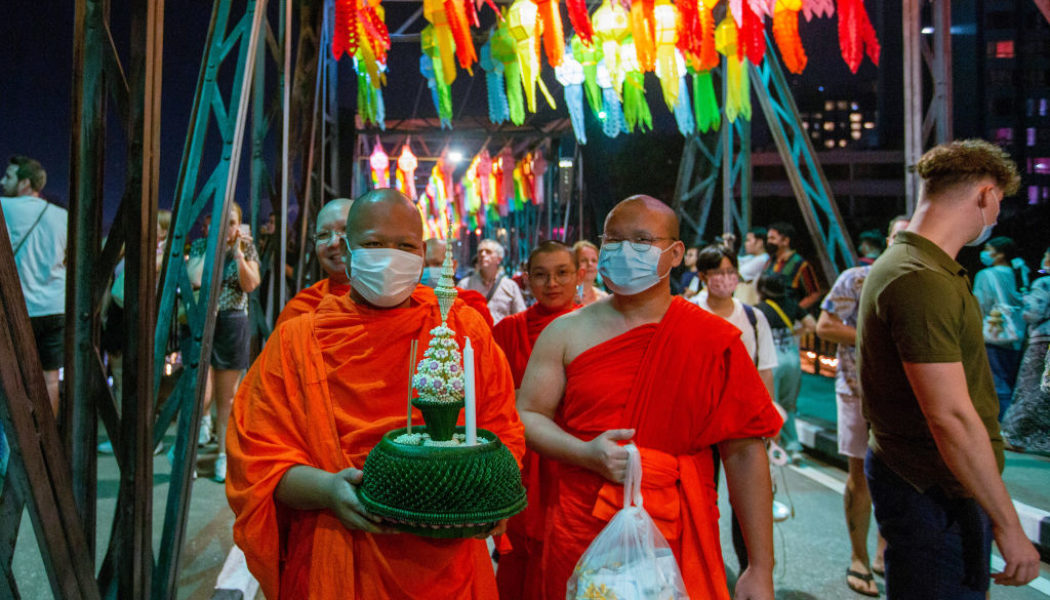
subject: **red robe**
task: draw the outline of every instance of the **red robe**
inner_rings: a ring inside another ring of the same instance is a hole
[[[566,389],[555,420],[567,432],[586,441],[609,429],[634,428],[642,460],[644,505],[672,547],[691,598],[729,600],[719,539],[717,498],[711,446],[724,440],[774,436],[782,423],[734,326],[677,296],[660,322],[640,326],[583,352],[566,367]],[[546,599],[563,600],[568,579],[581,555],[622,504],[622,485],[611,483],[590,470],[560,462],[555,473],[556,501],[549,507],[543,561]]]
[[[500,555],[497,579],[501,600],[529,600],[538,598],[542,589],[541,559],[545,509],[541,489],[541,481],[549,476],[549,464],[534,452],[527,451],[523,460],[522,476],[528,492],[528,508],[508,521],[506,536],[511,549],[500,548]],[[505,353],[513,375],[515,387],[519,388],[534,345],[541,332],[556,318],[579,307],[572,305],[562,310],[552,311],[537,303],[525,311],[506,317],[493,328],[493,338]]]
[[[491,331],[494,325],[493,320],[484,295],[474,290],[465,289],[457,287],[458,298],[464,301],[464,303],[477,311],[482,317],[488,325]]]
[[[334,473],[349,467],[361,468],[369,451],[386,431],[405,425],[410,341],[415,338],[426,349],[431,330],[441,322],[436,298],[430,288],[418,285],[407,308],[375,309],[355,303],[349,295],[325,297],[315,312],[292,319],[277,329],[238,389],[229,426],[227,496],[236,516],[233,535],[267,598],[352,600],[436,598],[496,599],[495,578],[483,540],[437,540],[408,534],[374,535],[346,528],[328,510],[296,511],[276,502],[273,492],[288,468],[303,464]],[[457,301],[448,319],[462,347],[464,335],[471,338],[478,364],[477,424],[497,434],[519,460],[524,450],[523,430],[515,409],[512,379],[501,350],[493,342],[487,326],[476,313]],[[414,422],[423,422],[414,410]]]
[[[350,288],[349,284],[333,284],[329,278],[325,278],[311,286],[302,290],[289,300],[281,311],[274,325],[275,330],[283,323],[301,314],[315,311],[325,296],[331,294],[341,296],[346,294]]]

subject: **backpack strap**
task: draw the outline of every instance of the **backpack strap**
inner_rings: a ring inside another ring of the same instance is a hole
[[[16,257],[23,246],[40,222],[44,214],[50,205],[51,204],[45,200],[45,205],[38,215],[35,221],[27,231],[14,249],[13,255]]]
[[[771,300],[767,299],[764,302],[768,305],[775,311],[786,325],[788,329],[793,329],[794,326],[792,320],[790,319],[779,305]]]
[[[755,342],[755,352],[753,358],[754,362],[757,368],[759,353],[759,338],[757,330],[757,317],[753,306],[746,304],[741,304],[744,310],[752,330]]]
[[[503,274],[499,273],[494,281],[485,298],[486,299],[486,303],[490,302],[492,298],[497,290],[503,278]],[[479,277],[480,280],[480,274]]]

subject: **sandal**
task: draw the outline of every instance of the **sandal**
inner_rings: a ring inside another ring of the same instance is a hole
[[[846,580],[847,586],[854,592],[865,596],[878,598],[880,595],[879,591],[870,592],[865,589],[856,587],[850,584],[849,578],[852,577],[868,583],[874,583],[874,576],[870,573],[862,573],[847,568],[846,575],[847,579]]]
[[[872,565],[871,570],[874,575],[884,578],[885,576],[885,572],[884,568],[880,568],[875,566],[876,565]]]

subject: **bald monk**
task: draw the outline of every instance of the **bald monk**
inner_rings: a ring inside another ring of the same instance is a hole
[[[346,225],[352,291],[343,296],[326,295],[315,312],[292,318],[277,329],[240,386],[230,426],[227,496],[236,516],[233,535],[267,598],[363,600],[426,598],[496,599],[495,575],[483,539],[444,540],[394,533],[364,509],[356,495],[366,455],[386,431],[404,426],[410,341],[417,340],[421,349],[428,345],[431,329],[440,324],[439,306],[432,289],[418,284],[423,265],[422,229],[416,207],[397,190],[375,190],[354,201]],[[468,335],[477,355],[477,425],[495,432],[519,460],[524,451],[523,430],[514,408],[512,376],[484,321],[475,312],[456,300],[448,319],[460,345]],[[502,523],[492,533],[502,533]]]
[[[734,326],[671,293],[668,274],[684,258],[675,213],[660,201],[647,196],[634,196],[618,204],[607,216],[598,268],[612,295],[558,318],[540,333],[517,398],[529,448],[557,462],[552,482],[557,488],[548,511],[542,562],[545,599],[564,599],[566,583],[583,551],[621,506],[628,454],[622,447],[629,439],[641,449],[644,506],[672,547],[692,599],[729,599],[718,531],[718,515],[712,447],[716,445],[724,463],[731,502],[741,524],[751,563],[737,581],[735,599],[773,600],[772,491],[763,438],[775,435],[782,422]]]
[[[531,251],[526,266],[527,279],[532,295],[538,302],[525,311],[506,317],[494,327],[493,336],[506,355],[510,365],[516,388],[520,385],[534,345],[542,330],[556,318],[578,307],[574,299],[577,287],[584,277],[584,272],[578,263],[572,248],[558,241],[544,241]],[[497,580],[501,600],[532,600],[540,597],[542,586],[540,563],[542,552],[545,507],[541,482],[547,479],[548,464],[541,465],[540,457],[534,452],[526,452],[522,474],[529,496],[529,504],[525,511],[508,521],[507,536],[512,549],[502,551],[498,561]]]
[[[275,328],[284,322],[303,313],[315,311],[326,294],[344,295],[349,289],[349,280],[343,259],[343,241],[345,237],[347,215],[354,200],[346,198],[336,198],[324,205],[317,215],[315,235],[315,251],[319,264],[327,276],[311,286],[302,290],[287,302],[275,322]]]
[[[447,244],[444,240],[437,238],[430,238],[425,241],[424,269],[421,283],[432,288],[436,287],[441,274],[441,270],[445,255]],[[458,298],[462,300],[473,309],[477,310],[491,329],[493,325],[493,320],[484,296],[480,292],[456,287]],[[458,270],[458,261],[453,260],[453,271]]]

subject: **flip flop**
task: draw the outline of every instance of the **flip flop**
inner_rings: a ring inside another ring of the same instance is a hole
[[[871,568],[872,573],[879,577],[885,578],[885,572],[884,568],[877,568],[873,565]]]
[[[865,596],[878,598],[881,594],[877,591],[873,593],[866,590],[857,588],[850,584],[849,578],[852,577],[870,583],[874,583],[874,576],[870,573],[861,573],[847,568],[846,575],[847,577],[846,582],[848,587],[854,592]]]

